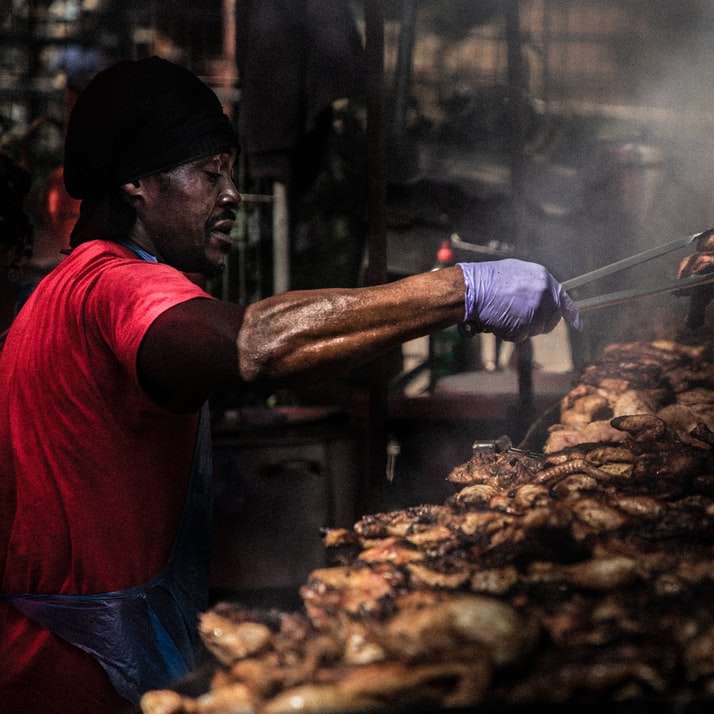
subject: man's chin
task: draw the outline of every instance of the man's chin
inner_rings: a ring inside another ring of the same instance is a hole
[[[201,271],[204,276],[208,278],[216,277],[222,274],[225,269],[225,257],[223,257],[220,263],[218,263],[207,261],[205,269]]]
[[[212,249],[210,246],[202,256],[204,265],[201,272],[207,277],[214,277],[221,274],[224,271],[227,259],[227,253],[221,250]]]

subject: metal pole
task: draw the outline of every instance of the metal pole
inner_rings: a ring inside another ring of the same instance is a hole
[[[399,141],[406,127],[409,93],[411,83],[413,50],[415,38],[418,0],[402,0],[401,21],[397,66],[395,70],[394,95],[394,107],[393,124],[391,134],[393,139]]]
[[[367,104],[368,216],[368,263],[366,279],[368,285],[380,284],[386,281],[387,262],[386,257],[386,213],[385,209],[386,187],[384,105],[384,31],[383,4],[381,0],[367,0],[365,8],[366,34]]]
[[[528,85],[523,63],[519,0],[506,0],[505,7],[506,38],[507,42],[510,115],[510,133],[511,185],[513,218],[512,233],[515,245],[523,248],[525,221],[524,189],[525,181],[525,121],[524,114],[525,100],[528,95]],[[534,401],[532,371],[533,348],[530,339],[516,346],[517,366],[519,390],[519,406],[518,413],[525,423],[529,423]]]
[[[232,94],[237,74],[236,53],[236,0],[222,0],[222,21],[223,35],[222,42],[223,58],[220,81],[223,92],[221,99],[224,112],[230,117],[234,115],[235,102]],[[234,242],[231,252],[227,258],[223,278],[223,299],[233,301],[237,299],[241,304],[245,304],[245,263],[246,219],[245,208],[239,211],[237,230],[236,228],[237,246]],[[245,160],[239,164],[239,173],[243,173]],[[236,272],[238,278],[236,287]]]
[[[273,185],[274,202],[273,207],[273,294],[279,294],[290,290],[290,254],[289,231],[289,213],[286,183],[275,181]]]
[[[37,76],[39,69],[39,56],[40,48],[36,42],[31,41],[27,49],[28,53],[27,60],[26,85],[30,90],[28,97],[26,122],[28,125],[39,116],[41,115],[43,108],[38,97],[36,82]],[[36,0],[30,0],[27,4],[27,24],[26,26],[28,37],[34,40],[38,21],[37,15],[38,11]]]
[[[550,58],[552,43],[552,8],[549,0],[543,0],[543,97],[545,108],[546,118],[550,120],[551,100],[551,81]]]
[[[234,102],[231,93],[235,83],[236,72],[236,0],[222,0],[223,47],[223,73],[222,82],[223,88],[226,92],[223,102],[224,110],[228,116],[233,116]]]
[[[528,95],[528,86],[523,63],[519,0],[506,0],[505,5],[506,34],[508,57],[508,75],[510,118],[510,134],[509,139],[511,170],[511,183],[514,214],[514,241],[517,245],[522,236],[524,219],[523,192],[525,180],[525,163],[524,159],[525,141],[525,130],[524,111],[525,99]]]
[[[398,50],[393,85],[393,104],[387,130],[389,145],[387,162],[391,178],[397,182],[407,181],[415,173],[416,149],[408,139],[406,131],[410,92],[417,13],[417,0],[401,0],[401,21]]]
[[[367,285],[384,284],[387,274],[386,235],[386,213],[385,209],[386,187],[384,106],[384,13],[382,0],[366,0],[365,11],[367,86],[367,108],[368,210],[368,264],[366,274]],[[358,497],[361,513],[372,509],[378,502],[379,493],[386,474],[386,428],[387,394],[386,363],[381,358],[370,364],[365,437],[365,471]]]

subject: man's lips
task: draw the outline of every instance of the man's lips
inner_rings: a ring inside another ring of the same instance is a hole
[[[234,219],[221,219],[210,224],[209,231],[209,236],[210,242],[217,244],[217,247],[223,252],[227,252],[230,250],[232,243],[230,235],[234,223]]]
[[[230,233],[234,224],[234,219],[225,218],[216,221],[209,224],[211,233],[215,231],[228,234]]]

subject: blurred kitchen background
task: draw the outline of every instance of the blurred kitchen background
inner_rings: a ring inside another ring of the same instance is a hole
[[[7,305],[56,264],[79,208],[62,188],[62,143],[68,112],[77,93],[96,72],[116,60],[158,55],[189,66],[214,88],[241,133],[239,188],[251,197],[241,208],[227,270],[207,287],[217,297],[245,304],[287,289],[361,286],[371,282],[368,234],[374,215],[374,136],[368,126],[370,100],[383,99],[379,139],[385,147],[384,232],[387,281],[459,261],[518,257],[543,262],[561,281],[648,247],[713,226],[714,149],[714,5],[706,0],[338,0],[165,0],[2,0],[0,8],[0,148],[30,172],[33,183],[27,206],[34,228],[34,254],[9,267],[0,295]],[[464,340],[454,328],[413,342],[352,375],[279,390],[226,390],[212,400],[217,468],[216,589],[289,587],[322,561],[318,527],[349,524],[363,512],[444,498],[447,470],[468,458],[472,440],[508,434],[516,441],[567,391],[575,373],[608,342],[676,335],[686,307],[668,296],[588,315],[584,332],[575,335],[563,326],[514,350],[486,335]],[[578,293],[578,297],[673,278],[678,254]],[[267,519],[285,526],[268,534],[257,527]],[[294,563],[294,570],[272,567],[277,560]]]

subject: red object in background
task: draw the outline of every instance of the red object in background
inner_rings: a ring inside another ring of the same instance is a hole
[[[79,216],[80,202],[69,195],[64,187],[63,174],[63,167],[61,164],[51,172],[47,180],[41,206],[42,216],[42,222],[52,232],[53,236],[62,247],[68,245],[71,232]]]
[[[437,264],[444,265],[450,265],[454,263],[454,254],[451,245],[450,239],[445,239],[440,245],[439,249],[437,250],[436,257]]]

